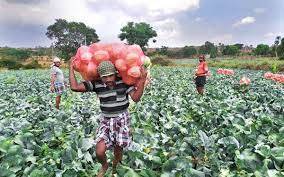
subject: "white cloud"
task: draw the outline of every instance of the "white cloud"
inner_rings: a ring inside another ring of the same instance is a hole
[[[175,37],[175,34],[176,36],[178,32],[177,32],[179,24],[172,18],[169,18],[167,19],[153,23],[154,28],[156,28],[157,29],[158,37],[164,39],[168,39],[174,37]]]
[[[199,7],[199,1],[201,0],[178,0],[174,1],[170,0],[127,0],[121,0],[120,3],[125,4],[123,5],[137,8],[138,7],[142,9],[146,9],[146,13],[156,13],[166,15],[164,14],[169,14],[176,13],[182,11],[184,11],[190,9],[194,9]]]
[[[163,16],[187,10],[195,9],[199,7],[199,0],[179,0],[175,1],[169,0],[123,0],[119,1],[111,0],[108,1],[108,6],[99,11],[92,10],[89,3],[98,3],[95,5],[100,5],[104,1],[94,0],[73,0],[71,4],[69,0],[50,0],[46,2],[32,4],[16,3],[9,3],[6,1],[0,1],[0,24],[9,22],[12,23],[39,24],[52,24],[56,18],[63,18],[72,21],[81,21],[90,25],[97,25],[105,23],[109,24],[109,19],[121,20],[121,14],[125,20],[131,19],[151,21],[155,21],[158,19],[152,19],[153,16],[163,18],[161,19],[169,18]],[[129,10],[113,9],[110,2],[112,2]],[[137,10],[135,15],[131,14],[131,9]]]
[[[223,35],[218,35],[212,38],[211,41],[217,44],[219,43],[223,43],[227,44],[231,42],[233,38],[233,35],[231,34],[221,34]]]
[[[152,45],[158,45],[165,44],[170,41],[172,46],[174,46],[176,41],[181,41],[181,29],[181,25],[174,18],[176,13],[193,10],[199,8],[200,0],[178,0],[174,1],[170,0],[122,0],[118,1],[114,0],[101,1],[97,0],[72,0],[72,3],[68,0],[59,0],[39,1],[36,3],[31,3],[27,4],[23,3],[8,3],[9,1],[0,1],[0,26],[10,24],[17,25],[32,25],[46,27],[54,23],[55,19],[62,18],[71,21],[82,22],[96,30],[99,37],[102,42],[112,42],[120,40],[117,37],[120,32],[120,28],[130,21],[139,22],[143,21],[150,24],[158,32],[157,43]],[[196,20],[201,21],[201,18]]]
[[[265,8],[254,8],[253,11],[258,14],[264,13],[266,10]]]
[[[33,12],[40,13],[42,11],[44,11],[40,8],[38,7],[35,7],[31,8],[32,13]]]
[[[159,21],[157,21],[155,22],[155,26],[159,27],[174,28],[177,23],[175,19],[171,18],[169,18]]]
[[[278,36],[283,36],[284,34],[284,33],[278,32],[276,33],[270,32],[263,35],[265,36],[263,37],[268,38],[276,38]]]
[[[155,39],[158,41],[155,43],[150,44],[158,47],[159,46],[164,45],[168,46],[170,44],[166,44],[170,41],[179,37],[180,31],[180,25],[175,19],[171,18],[168,18],[160,21],[156,21],[152,23],[153,28],[155,29],[158,35]]]
[[[255,20],[256,22],[255,17],[251,17],[250,16],[246,17],[242,19],[234,24],[233,23],[233,27],[237,27],[243,25],[251,24],[255,22]]]
[[[194,19],[196,20],[194,21],[199,22],[203,20],[201,17],[198,17]]]
[[[275,34],[271,32],[267,33],[263,36],[269,38],[275,36]]]
[[[84,22],[89,25],[94,25],[99,24],[104,20],[104,17],[92,12],[86,7],[86,2],[78,0],[73,0],[71,4],[70,1],[66,0],[56,1],[58,0],[51,0],[48,2],[33,4],[9,3],[5,2],[7,1],[2,1],[0,5],[0,24],[10,23],[15,24],[25,24],[42,25],[46,26],[54,23],[54,20],[58,18],[63,18],[72,21],[80,21]]]

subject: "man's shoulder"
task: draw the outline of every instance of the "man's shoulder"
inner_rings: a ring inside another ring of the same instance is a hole
[[[56,71],[61,71],[60,68],[56,67],[57,66],[53,66],[52,65],[51,70]]]
[[[96,85],[101,83],[97,80],[84,80],[81,82],[87,83],[91,83],[92,85]]]
[[[52,66],[50,69],[51,72],[57,72],[57,70],[56,66]]]

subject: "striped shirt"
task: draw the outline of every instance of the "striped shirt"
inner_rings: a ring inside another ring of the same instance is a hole
[[[83,84],[84,84],[87,91],[92,92],[96,92],[99,98],[100,102],[100,108],[104,117],[108,117],[108,118],[112,117],[116,117],[120,114],[127,111],[129,104],[129,100],[128,95],[134,88],[134,86],[130,86],[124,83],[120,77],[116,77],[116,84],[113,89],[111,89],[104,84],[101,80],[97,81],[84,81]]]

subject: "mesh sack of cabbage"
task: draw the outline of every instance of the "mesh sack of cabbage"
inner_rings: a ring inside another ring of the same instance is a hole
[[[99,79],[99,75],[97,71],[98,65],[103,61],[111,61],[114,65],[125,83],[131,85],[135,85],[138,81],[141,76],[141,67],[150,68],[151,62],[150,58],[146,56],[139,45],[127,45],[123,43],[107,43],[109,44],[101,43],[95,43],[88,46],[81,46],[77,51],[74,62],[74,69],[80,73],[84,80],[95,80]],[[150,75],[148,74],[148,80],[150,80]]]

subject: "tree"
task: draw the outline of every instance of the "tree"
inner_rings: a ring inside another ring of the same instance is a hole
[[[261,44],[257,45],[256,49],[254,51],[255,54],[258,55],[267,56],[269,53],[269,46],[264,44]]]
[[[277,36],[274,43],[275,47],[275,55],[277,59],[278,57],[277,48],[280,43],[281,39],[281,36]]]
[[[182,48],[182,51],[183,57],[192,57],[192,56],[197,54],[197,51],[194,46],[186,46]]]
[[[218,51],[217,49],[218,54],[222,54],[224,49],[225,49],[225,45],[221,43],[219,43],[218,46]]]
[[[157,54],[163,55],[167,55],[168,53],[168,47],[164,46],[163,45],[160,49],[156,49],[156,51],[159,53]]]
[[[227,55],[234,56],[238,54],[239,52],[239,50],[237,46],[233,45],[229,45],[225,46],[225,47],[223,51],[223,55]]]
[[[16,58],[15,57],[10,55],[11,56],[3,56],[5,57],[1,58],[0,63],[0,67],[3,67],[9,69],[18,69],[22,67],[22,65],[20,61]]]
[[[216,58],[217,56],[217,50],[215,49],[211,49],[210,54],[210,58]]]
[[[238,44],[234,44],[234,46],[235,46],[239,49],[237,50],[241,50],[242,49],[244,44],[236,43]]]
[[[206,49],[204,45],[200,46],[200,47],[198,51],[199,54],[208,54]]]
[[[97,33],[96,35],[96,30],[86,26],[84,23],[80,22],[67,22],[66,20],[62,19],[56,19],[56,22],[52,25],[48,26],[46,36],[50,39],[55,40],[55,48],[59,50],[60,52],[59,56],[65,59],[68,59],[75,54],[76,50],[83,44],[89,45],[89,44],[100,41],[99,40]]]
[[[284,38],[282,38],[281,41],[280,45],[278,46],[277,51],[279,58],[279,59],[284,60]]]
[[[150,39],[157,36],[157,35],[156,31],[152,29],[152,27],[148,24],[144,22],[139,23],[129,22],[128,21],[127,25],[120,29],[121,31],[121,32],[118,37],[122,40],[122,41],[126,39],[128,44],[132,45],[135,44],[139,45],[145,52],[146,48],[144,47],[148,46],[148,43],[149,39]]]
[[[53,49],[44,47],[38,46],[36,46],[34,51],[33,51],[32,55],[39,56],[51,56],[52,54],[52,50]]]
[[[199,49],[199,54],[209,54],[213,52],[213,53],[217,53],[217,49],[214,44],[215,43],[212,43],[208,41],[206,41],[204,45],[202,45]]]
[[[30,57],[32,53],[32,51],[28,49],[24,49],[8,48],[3,48],[2,52],[1,52],[3,56],[10,56],[16,59],[17,60],[24,60]]]

